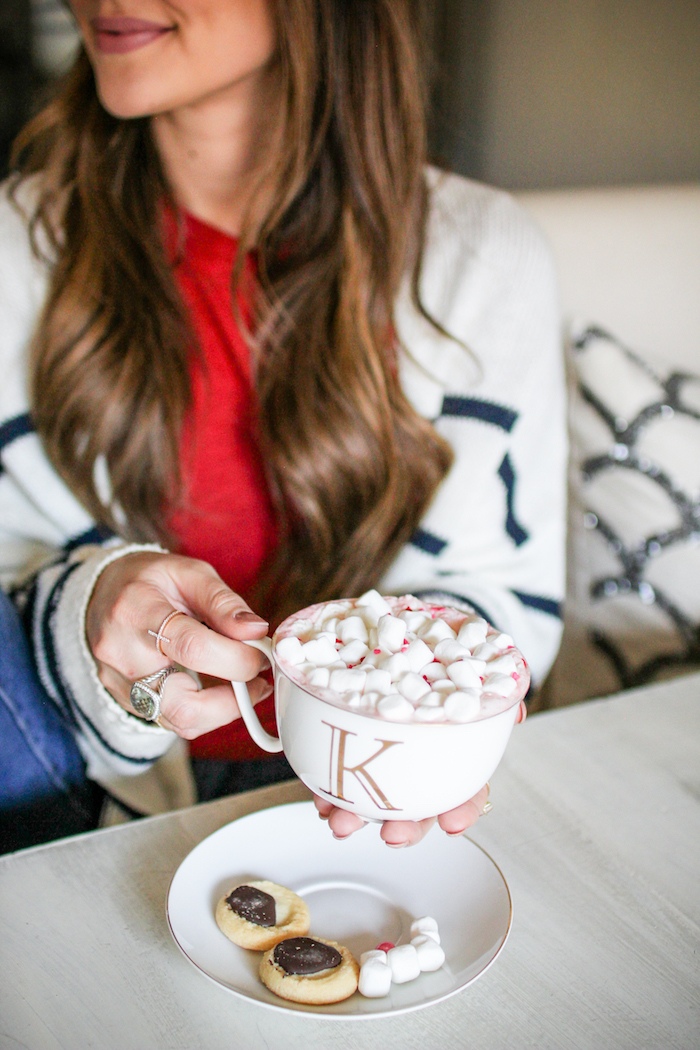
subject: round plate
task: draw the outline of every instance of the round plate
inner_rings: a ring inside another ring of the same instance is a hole
[[[183,861],[171,882],[166,904],[167,919],[175,942],[190,962],[208,977],[233,994],[275,1010],[300,1012],[345,1019],[391,1016],[423,1007],[455,994],[479,977],[494,961],[506,941],[512,921],[511,897],[504,877],[488,855],[466,837],[450,838],[434,829],[420,845],[400,850],[389,849],[380,838],[377,826],[371,824],[345,841],[335,840],[310,801],[263,810],[226,825],[200,843]],[[371,1000],[356,993],[345,1001],[328,1006],[308,1006],[279,999],[262,984],[257,975],[261,955],[233,945],[219,930],[213,917],[218,900],[237,882],[265,878],[289,887],[306,900],[311,912],[311,934],[341,942],[356,956],[382,942],[404,943],[410,940],[410,922],[427,914],[437,919],[446,958],[443,968],[402,985],[392,985],[389,996]]]

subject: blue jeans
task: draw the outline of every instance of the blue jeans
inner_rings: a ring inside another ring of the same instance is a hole
[[[84,762],[77,747],[72,729],[45,691],[38,677],[24,630],[12,602],[0,590],[0,854],[96,828],[103,794],[99,787],[87,779]]]

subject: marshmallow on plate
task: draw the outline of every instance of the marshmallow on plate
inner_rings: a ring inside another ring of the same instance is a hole
[[[410,930],[412,937],[419,935],[428,935],[440,945],[440,938],[437,921],[431,916],[423,916],[416,919],[411,923]]]
[[[411,944],[415,947],[421,972],[432,972],[437,970],[442,966],[445,961],[445,953],[440,944],[427,935],[419,935],[412,939]]]
[[[421,973],[417,950],[413,944],[403,944],[390,949],[387,953],[387,962],[391,969],[392,983],[403,984],[416,978]]]

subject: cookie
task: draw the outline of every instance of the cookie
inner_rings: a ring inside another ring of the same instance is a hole
[[[319,1005],[333,1003],[346,999],[354,993],[358,987],[359,965],[347,948],[333,941],[302,936],[283,940],[262,956],[259,973],[262,982],[280,998],[311,1005]]]
[[[215,915],[218,926],[227,937],[239,946],[252,950],[266,951],[286,938],[302,935],[308,932],[310,921],[309,910],[303,899],[285,887],[266,880],[242,883],[235,887],[218,902]]]

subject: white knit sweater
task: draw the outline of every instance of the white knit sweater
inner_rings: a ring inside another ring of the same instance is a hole
[[[549,254],[535,228],[508,195],[466,180],[430,171],[431,207],[421,289],[426,309],[469,350],[437,333],[412,307],[407,289],[397,303],[396,322],[403,346],[402,381],[412,403],[452,445],[456,459],[414,538],[406,545],[379,586],[383,592],[449,596],[452,602],[469,602],[514,639],[528,659],[535,679],[540,681],[554,658],[560,637],[560,605],[564,584],[565,448],[564,388],[554,278]],[[101,686],[85,637],[85,613],[93,585],[106,563],[134,548],[113,539],[102,543],[92,520],[51,467],[32,428],[27,392],[27,346],[46,295],[47,269],[32,256],[23,219],[2,193],[0,210],[0,572],[5,590],[25,586],[25,612],[40,676],[52,699],[72,721],[91,776],[104,782],[117,775],[140,773],[171,745],[173,734],[126,713]]]

